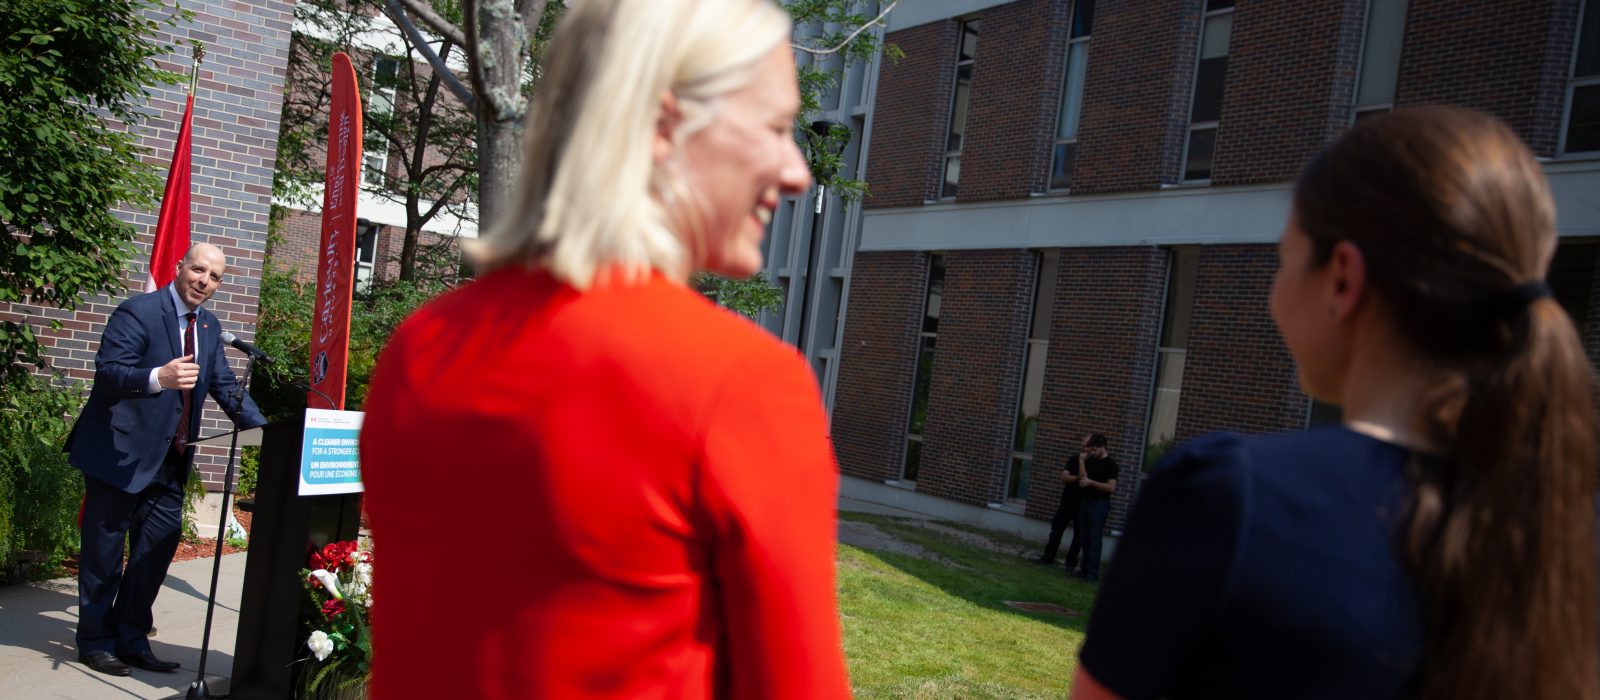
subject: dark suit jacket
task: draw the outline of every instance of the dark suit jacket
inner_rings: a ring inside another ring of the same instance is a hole
[[[116,308],[106,325],[96,357],[96,377],[88,400],[66,442],[70,463],[89,477],[129,493],[141,492],[155,478],[175,434],[182,406],[181,391],[168,389],[151,394],[148,389],[150,371],[182,355],[174,300],[168,287],[127,299]],[[220,322],[202,306],[197,312],[200,372],[195,388],[188,435],[196,440],[206,394],[212,396],[240,429],[254,427],[267,422],[249,396],[234,397],[237,381],[223,354]]]

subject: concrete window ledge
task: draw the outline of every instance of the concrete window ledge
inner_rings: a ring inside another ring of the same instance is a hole
[[[990,503],[986,506],[991,509],[1013,514],[1018,515],[1023,515],[1026,509],[1024,504],[1004,503]]]

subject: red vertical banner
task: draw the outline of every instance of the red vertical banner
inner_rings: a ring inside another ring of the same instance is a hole
[[[194,95],[192,90],[188,96],[166,183],[153,240],[147,280],[143,291],[152,292],[170,283],[175,277],[176,267],[190,245],[192,119],[194,108]]]
[[[331,80],[332,92],[327,149],[315,307],[310,344],[310,368],[307,404],[309,408],[344,409],[356,233],[356,200],[362,162],[363,127],[360,99],[355,72],[348,56],[340,52],[333,55]]]

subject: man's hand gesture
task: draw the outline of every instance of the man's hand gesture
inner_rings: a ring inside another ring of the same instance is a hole
[[[199,373],[199,365],[193,362],[193,355],[186,355],[170,361],[157,370],[157,379],[160,386],[164,389],[192,390],[196,383]]]

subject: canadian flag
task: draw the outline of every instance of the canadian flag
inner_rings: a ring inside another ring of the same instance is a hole
[[[191,178],[191,128],[195,95],[191,92],[188,98],[166,183],[154,236],[145,291],[152,292],[172,282],[175,276],[177,264],[190,246]]]

